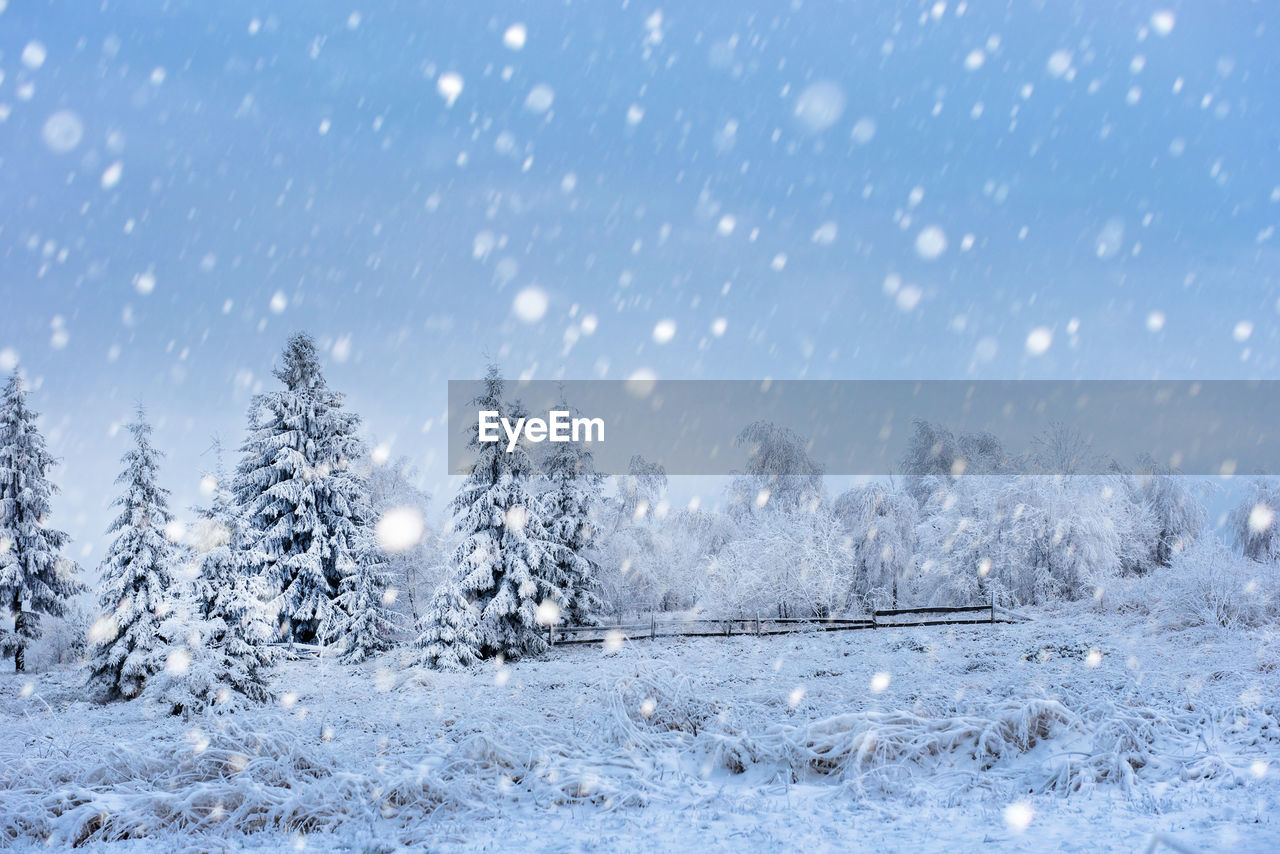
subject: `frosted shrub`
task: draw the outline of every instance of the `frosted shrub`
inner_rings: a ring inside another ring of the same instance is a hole
[[[711,611],[729,616],[766,616],[817,618],[860,609],[861,602],[855,595],[855,571],[849,539],[831,513],[821,510],[813,513],[801,511],[796,514],[763,514],[737,539],[728,543],[710,560],[708,586],[703,602]]]
[[[915,533],[918,507],[907,493],[876,484],[846,491],[834,503],[833,512],[849,538],[856,569],[855,595],[869,606],[898,607],[900,600],[900,585],[911,573],[916,550]]]
[[[1258,478],[1253,481],[1246,497],[1230,514],[1229,527],[1235,544],[1245,556],[1254,560],[1272,563],[1280,562],[1280,539],[1276,516],[1280,508],[1280,483],[1268,478]]]
[[[1171,624],[1183,626],[1213,625],[1231,628],[1255,627],[1280,618],[1280,603],[1277,599],[1277,566],[1252,561],[1232,551],[1220,539],[1206,536],[1176,557],[1166,576],[1161,577],[1160,612]]]
[[[1116,477],[1082,476],[960,477],[952,485],[933,484],[917,530],[921,561],[917,585],[923,598],[944,604],[968,604],[993,599],[1006,607],[1085,597],[1120,574],[1125,542],[1122,536],[1128,503],[1121,499]]]

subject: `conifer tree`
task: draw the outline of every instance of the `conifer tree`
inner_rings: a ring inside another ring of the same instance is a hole
[[[246,519],[245,559],[265,577],[273,593],[273,604],[286,635],[290,640],[327,642],[339,639],[352,614],[344,614],[337,600],[344,591],[344,579],[378,560],[371,529],[372,513],[366,484],[352,464],[364,451],[357,434],[360,417],[343,409],[343,396],[329,389],[322,374],[313,339],[304,333],[290,337],[275,375],[286,388],[256,396],[250,408],[250,429],[238,468],[234,492]],[[348,607],[367,604],[370,598],[352,594],[345,600]],[[346,591],[368,592],[360,583],[347,582]]]
[[[337,634],[343,649],[342,657],[349,661],[362,661],[376,653],[390,648],[396,624],[385,597],[390,584],[390,575],[385,568],[385,564],[373,557],[348,568],[339,586],[339,592],[336,602],[341,616]]]
[[[262,578],[247,571],[242,562],[243,523],[226,484],[221,464],[221,444],[214,442],[218,460],[212,477],[214,485],[210,506],[200,511],[200,517],[191,529],[190,542],[197,571],[191,586],[196,630],[209,653],[212,688],[214,692],[223,686],[260,703],[268,697],[265,672],[274,659],[273,650],[268,645],[275,635],[275,628],[267,618],[260,592]]]
[[[16,672],[24,672],[27,644],[40,636],[40,615],[62,616],[68,600],[84,588],[73,577],[78,568],[59,554],[69,541],[68,534],[48,526],[51,498],[58,490],[48,477],[57,462],[47,450],[44,439],[36,424],[38,415],[27,407],[22,381],[16,370],[7,381],[0,404],[0,607],[10,610],[14,620],[13,633],[0,629],[0,652],[13,654]]]
[[[429,602],[425,616],[425,628],[416,642],[418,663],[440,670],[459,669],[473,664],[480,656],[480,639],[477,612],[467,600],[454,576],[448,576],[441,583]]]
[[[454,529],[462,536],[453,558],[453,573],[462,594],[478,613],[479,650],[483,656],[503,655],[512,658],[540,651],[546,646],[538,625],[539,604],[549,601],[562,611],[566,604],[563,593],[553,582],[554,566],[545,543],[541,539],[542,527],[530,488],[533,466],[527,452],[519,446],[509,453],[503,443],[479,442],[478,425],[471,426],[470,446],[477,451],[477,460],[457,496],[451,502]],[[503,383],[495,366],[489,369],[481,395],[472,402],[481,410],[499,411],[501,418],[515,413],[503,400]]]
[[[108,530],[117,534],[101,567],[102,589],[100,602],[103,614],[90,632],[95,643],[90,655],[90,683],[104,700],[133,698],[141,692],[149,678],[164,668],[167,646],[161,627],[174,609],[174,572],[177,561],[176,549],[165,536],[165,527],[169,522],[168,491],[157,484],[157,467],[162,454],[150,444],[151,429],[140,406],[134,423],[128,426],[135,445],[123,455],[124,469],[115,481],[124,487],[124,493],[113,503],[122,510]]]
[[[572,624],[589,624],[600,609],[598,565],[592,551],[596,535],[590,515],[600,497],[602,477],[595,472],[593,456],[589,449],[578,440],[558,444],[543,464],[548,489],[540,496],[544,519],[543,536],[551,553],[554,583],[560,588],[566,603],[563,615],[565,621]],[[568,405],[562,402],[560,409],[568,409]]]

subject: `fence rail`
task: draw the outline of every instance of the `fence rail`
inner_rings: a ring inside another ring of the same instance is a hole
[[[710,637],[761,636],[801,633],[930,626],[967,625],[1025,622],[1027,618],[991,604],[924,608],[898,608],[877,610],[867,617],[814,619],[741,617],[737,618],[705,618],[640,622],[605,625],[568,625],[547,627],[547,640],[552,645],[604,643],[609,641],[667,637]]]

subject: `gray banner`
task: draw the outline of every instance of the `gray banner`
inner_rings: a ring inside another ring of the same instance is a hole
[[[573,418],[599,420],[579,423],[579,436],[592,451],[598,473],[626,474],[635,455],[662,466],[668,475],[727,475],[745,470],[750,448],[737,437],[750,423],[766,422],[800,436],[810,459],[829,475],[918,474],[922,442],[934,454],[927,464],[972,473],[1088,474],[1112,471],[1142,472],[1154,465],[1190,475],[1225,475],[1280,471],[1280,381],[539,381],[506,383],[506,428],[489,416],[486,431],[505,450],[517,422],[510,405],[517,402],[526,418],[547,421],[545,433],[527,420],[519,434],[527,450],[550,449],[555,434],[571,434]],[[470,442],[481,416],[473,401],[482,391],[482,381],[449,381],[449,472],[467,473],[476,455]],[[915,443],[915,470],[903,463]],[[564,400],[572,416],[552,416]],[[996,437],[998,449],[978,438],[979,433]],[[930,433],[921,433],[917,421],[933,425]]]

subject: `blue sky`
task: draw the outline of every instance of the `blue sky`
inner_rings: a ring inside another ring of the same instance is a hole
[[[446,379],[476,376],[491,357],[511,376],[619,378],[644,369],[666,378],[1276,378],[1278,363],[1275,218],[1280,210],[1280,73],[1273,51],[1280,14],[1268,3],[901,3],[361,3],[51,2],[0,0],[0,363],[20,362],[63,468],[55,521],[75,535],[74,555],[91,564],[101,553],[125,421],[138,400],[152,411],[177,506],[194,503],[212,433],[237,445],[252,391],[273,386],[269,367],[290,332],[310,329],[326,349],[329,380],[365,418],[369,438],[417,461],[429,486],[445,489],[442,424]]]

